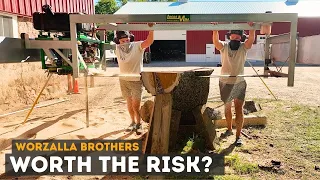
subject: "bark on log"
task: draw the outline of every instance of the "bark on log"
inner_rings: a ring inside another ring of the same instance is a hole
[[[196,71],[191,71],[182,73],[180,77],[179,83],[172,92],[173,100],[173,109],[178,110],[182,112],[182,118],[180,122],[181,125],[194,125],[195,121],[192,115],[192,110],[197,107],[203,105],[207,103],[209,91],[210,81],[210,77],[198,77],[201,76],[206,76],[211,74],[213,70],[200,70]]]
[[[206,77],[198,77],[196,72],[192,71],[188,72],[186,72],[182,73],[180,78],[179,83],[173,91],[172,93],[173,95],[173,109],[183,111],[190,111],[200,105],[202,105],[206,104],[208,97],[210,81],[210,78]]]

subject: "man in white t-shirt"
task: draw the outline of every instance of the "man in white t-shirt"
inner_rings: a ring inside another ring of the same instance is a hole
[[[225,105],[225,114],[227,125],[228,130],[220,136],[223,138],[233,135],[232,128],[232,113],[231,109],[232,105],[232,100],[234,100],[236,115],[235,121],[237,130],[236,133],[236,139],[235,143],[238,147],[242,145],[242,141],[240,136],[243,125],[244,117],[243,113],[243,109],[245,98],[247,84],[244,78],[237,75],[243,75],[244,71],[244,65],[247,58],[247,52],[252,46],[255,40],[255,30],[250,30],[248,39],[245,42],[245,35],[243,30],[231,30],[230,33],[230,42],[228,43],[219,41],[219,35],[218,31],[213,31],[213,42],[217,50],[219,50],[221,55],[221,76],[219,80],[219,84],[221,99]],[[247,23],[252,27],[253,23]]]
[[[131,119],[131,123],[127,131],[137,130],[141,127],[140,120],[141,120],[140,113],[140,106],[142,90],[142,84],[140,74],[142,72],[143,64],[143,57],[145,49],[149,47],[153,43],[154,39],[154,32],[150,31],[148,36],[146,40],[142,41],[134,41],[134,36],[127,31],[117,31],[115,40],[117,44],[115,53],[117,57],[118,63],[120,70],[120,76],[119,78],[121,91],[123,96],[127,102],[127,106]],[[149,24],[150,28],[154,24]]]

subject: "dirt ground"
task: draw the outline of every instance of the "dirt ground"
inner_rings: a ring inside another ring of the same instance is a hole
[[[123,131],[130,123],[129,115],[126,109],[126,104],[121,95],[117,77],[95,77],[95,86],[89,89],[90,128],[86,128],[86,121],[84,80],[80,78],[80,94],[65,95],[59,98],[67,101],[56,104],[40,108],[36,108],[32,113],[25,125],[17,126],[24,121],[28,110],[0,118],[0,164],[0,174],[4,174],[4,154],[11,152],[11,139],[91,139],[95,138],[112,139],[137,139],[142,137],[131,133],[127,133]],[[293,103],[316,108],[320,108],[320,67],[296,67],[295,76],[295,83],[294,87],[287,87],[287,78],[262,78],[273,93],[280,101]],[[248,86],[247,91],[247,99],[274,101],[274,98],[258,77],[254,78],[246,78]],[[218,78],[211,78],[209,99],[213,107],[220,104],[219,99]],[[56,176],[54,177],[31,177],[23,179],[114,179],[118,177],[108,177],[98,176],[90,177],[74,176],[70,177],[64,176]],[[194,66],[184,67],[159,67],[145,67],[144,71],[151,71],[190,70],[198,67]],[[107,75],[111,75],[119,72],[117,67],[108,67]],[[153,97],[144,90],[142,103],[148,100],[153,100]],[[263,113],[270,112],[285,108],[282,106],[273,106],[268,104],[269,111]],[[245,74],[255,75],[251,67],[245,67]],[[220,71],[220,67],[212,67],[215,71],[212,73],[218,75]],[[260,74],[264,73],[262,67],[256,67]],[[143,123],[143,131],[146,132],[148,124]],[[2,112],[2,114],[13,112],[10,109]],[[288,68],[284,67],[282,71],[286,72]],[[319,139],[315,139],[316,143],[320,144]],[[274,121],[274,119],[268,119],[268,121]],[[129,179],[132,177],[120,177]]]

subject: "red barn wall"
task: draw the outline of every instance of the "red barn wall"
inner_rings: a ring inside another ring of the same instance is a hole
[[[46,4],[47,1],[50,6],[51,6],[53,11],[56,12],[62,12],[75,13],[80,12],[88,14],[94,14],[94,1],[92,0],[0,0],[0,12],[10,13],[11,14],[15,14],[19,16],[29,16],[31,17],[33,12],[42,12],[41,7]]]
[[[212,42],[212,31],[188,31],[187,34],[187,54],[205,54],[206,52],[206,44],[211,44]],[[319,35],[320,33],[320,18],[318,17],[312,17],[310,18],[299,18],[298,21],[298,27],[299,37],[302,37],[314,35]],[[272,34],[274,35],[286,33],[290,32],[290,23],[284,22],[274,22],[272,28]],[[220,40],[225,40],[225,36],[228,31],[219,31]],[[260,31],[256,31],[256,35],[261,35]],[[216,54],[220,52],[216,50]],[[248,31],[245,32],[248,34]]]

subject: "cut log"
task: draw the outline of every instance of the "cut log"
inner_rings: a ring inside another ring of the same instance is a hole
[[[212,72],[212,70],[206,70],[200,71],[200,69],[196,71],[191,71],[182,73],[180,77],[179,83],[172,92],[173,102],[173,109],[178,110],[182,112],[182,118],[180,122],[181,125],[194,125],[195,121],[186,114],[192,114],[192,110],[197,107],[203,105],[207,103],[209,91],[210,81],[210,77],[197,77],[204,75],[210,75]]]
[[[148,93],[155,95],[157,94],[157,86],[161,86],[162,87],[159,87],[163,89],[163,93],[170,93],[176,86],[179,82],[180,73],[168,73],[156,72],[158,73],[150,72],[142,72],[141,74],[141,78],[144,86]]]
[[[243,126],[261,126],[259,125],[265,126],[267,123],[267,118],[265,116],[261,116],[249,115],[248,116],[244,116],[244,122]],[[216,120],[214,120],[214,124],[216,128],[223,128],[227,127],[226,121],[225,118],[224,119]],[[236,127],[235,118],[234,116],[232,122],[233,127]]]
[[[141,118],[144,122],[149,123],[150,119],[152,115],[153,105],[154,107],[154,102],[150,100],[146,101],[141,107],[140,110],[140,114]]]
[[[153,154],[167,154],[168,152],[169,145],[170,125],[171,115],[172,99],[171,94],[159,94],[158,96],[157,94],[155,101],[154,114],[154,118],[152,123],[153,125],[152,135],[151,152]]]

